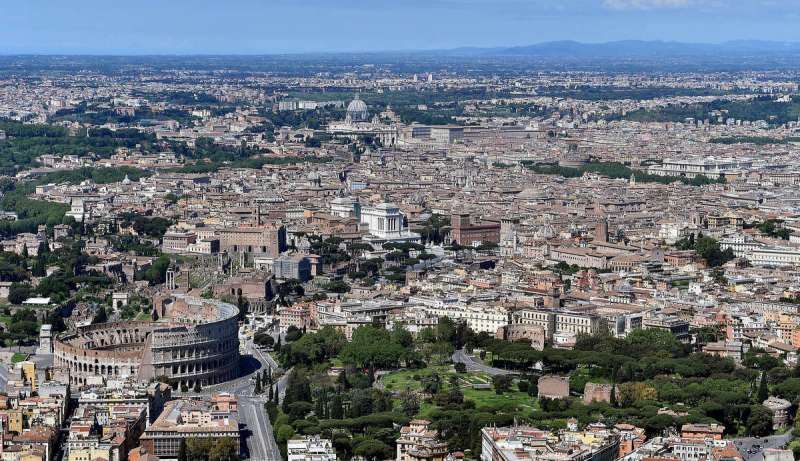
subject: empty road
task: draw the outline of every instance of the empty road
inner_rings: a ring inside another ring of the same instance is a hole
[[[454,352],[452,356],[452,361],[455,363],[464,363],[468,371],[476,371],[486,373],[492,376],[516,374],[515,372],[489,366],[477,361],[471,356],[466,353],[464,349],[461,349]]]

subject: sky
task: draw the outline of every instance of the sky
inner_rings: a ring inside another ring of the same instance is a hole
[[[523,46],[547,41],[570,40],[593,43],[620,40],[656,40],[713,43],[736,40],[800,41],[800,0],[214,0],[4,0],[0,5],[0,54],[254,54],[442,49],[465,47]]]

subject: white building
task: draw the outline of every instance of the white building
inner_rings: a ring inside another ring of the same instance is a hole
[[[79,222],[83,222],[87,215],[85,204],[82,198],[73,197],[70,202],[70,209],[65,215],[74,219]]]
[[[720,249],[724,251],[730,248],[736,257],[744,257],[763,247],[764,245],[754,240],[753,238],[746,234],[734,234],[725,237],[719,241]]]
[[[286,101],[281,101],[278,103],[278,107],[279,111],[293,111],[298,109],[298,101],[294,101],[288,100]]]
[[[327,132],[342,137],[347,137],[354,140],[361,136],[369,135],[378,140],[382,145],[387,146],[394,145],[397,141],[397,127],[394,123],[384,124],[377,115],[371,118],[366,103],[357,97],[347,106],[345,120],[331,123],[327,126]]]
[[[753,163],[751,159],[743,158],[723,158],[707,157],[705,158],[675,159],[670,158],[664,159],[660,165],[653,165],[648,168],[648,173],[661,176],[679,176],[689,178],[693,178],[700,175],[715,179],[725,174],[739,170],[749,170]]]
[[[447,317],[457,322],[462,320],[476,333],[484,332],[494,335],[498,329],[508,324],[508,313],[506,309],[499,306],[481,303],[469,305],[457,300],[442,300],[419,296],[411,296],[408,304],[418,304],[425,312],[437,318]]]
[[[318,436],[306,436],[308,437],[294,438],[287,441],[287,455],[288,461],[337,461],[336,453],[330,439],[322,439]]]
[[[577,312],[562,310],[521,309],[514,312],[511,317],[511,324],[533,325],[541,327],[544,331],[546,339],[551,339],[557,334],[596,334],[607,326],[603,318],[593,313]]]
[[[666,222],[668,223],[662,223],[659,228],[658,238],[664,240],[667,244],[673,245],[680,240],[692,233],[692,230],[687,223]]]
[[[349,218],[351,217],[360,218],[361,210],[360,204],[357,198],[353,197],[338,197],[331,201],[331,214],[338,217]]]
[[[800,265],[800,249],[785,247],[775,247],[769,248],[766,247],[755,249],[750,253],[749,260],[753,265],[786,267],[787,266],[796,266]]]
[[[374,207],[366,207],[362,208],[360,217],[361,223],[367,225],[370,236],[365,237],[366,241],[401,242],[420,242],[420,234],[411,232],[404,228],[404,216],[396,205],[389,203],[382,203]]]

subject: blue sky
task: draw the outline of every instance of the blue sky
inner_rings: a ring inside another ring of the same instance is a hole
[[[712,42],[745,39],[800,41],[800,0],[215,0],[78,0],[71,2],[60,0],[7,0],[0,10],[0,54],[31,53],[64,54],[257,54],[307,52],[439,49],[467,46],[514,46],[557,40],[596,42],[628,39]]]

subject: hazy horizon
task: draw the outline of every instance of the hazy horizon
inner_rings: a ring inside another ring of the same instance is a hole
[[[3,27],[0,31],[0,54],[163,55],[231,55],[419,51],[477,47],[512,47],[567,40],[585,43],[603,43],[622,40],[631,40],[713,44],[739,40],[756,40],[790,42],[800,41],[800,0],[408,0],[391,2],[384,0],[308,0],[301,3],[294,0],[238,0],[223,4],[208,0],[159,2],[148,0],[127,4],[86,0],[72,5],[49,0],[33,0],[5,5]]]

